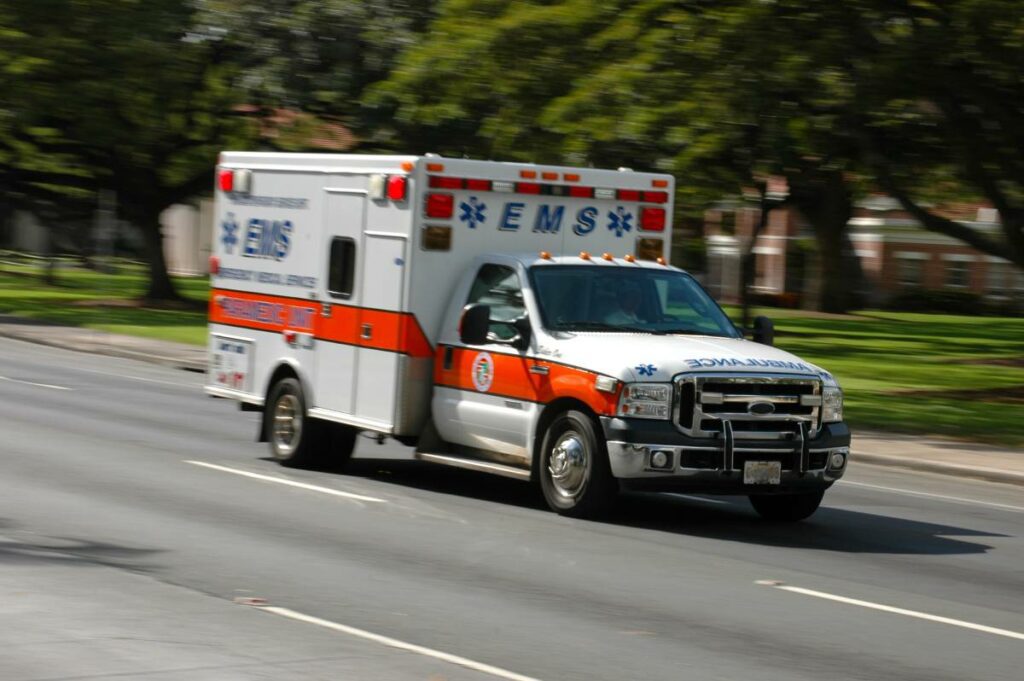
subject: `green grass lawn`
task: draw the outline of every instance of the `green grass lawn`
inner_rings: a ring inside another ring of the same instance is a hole
[[[201,345],[206,343],[206,316],[205,303],[208,297],[208,280],[204,277],[181,277],[175,279],[179,292],[191,303],[182,309],[163,309],[139,306],[134,302],[145,290],[146,277],[144,268],[131,264],[120,264],[116,275],[104,274],[67,264],[58,268],[55,274],[56,286],[43,284],[41,267],[28,264],[0,264],[0,312],[57,323],[132,335],[150,337]]]
[[[1024,447],[1024,319],[868,311],[850,315],[818,315],[787,310],[759,310],[774,320],[777,332],[776,345],[825,368],[835,375],[845,391],[846,418],[852,426],[909,433],[928,433]]]
[[[851,315],[820,315],[788,310],[760,310],[776,321],[777,345],[836,374],[846,393],[846,416],[852,426],[901,432],[937,434],[1024,447],[1024,319],[879,312],[870,311]],[[68,265],[57,270],[57,286],[43,285],[38,266],[0,264],[0,312],[102,330],[200,344],[206,340],[206,313],[201,307],[209,295],[207,278],[178,278],[178,288],[196,307],[184,310],[143,308],[130,304],[144,289],[145,271],[137,265],[121,265],[119,274],[111,276]]]

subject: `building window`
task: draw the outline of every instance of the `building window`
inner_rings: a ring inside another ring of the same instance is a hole
[[[993,296],[999,296],[1004,295],[1007,291],[1008,268],[1006,264],[1001,262],[989,262],[986,277],[986,294]]]
[[[898,281],[901,288],[920,288],[923,283],[924,260],[920,258],[898,257]]]
[[[720,221],[721,234],[731,236],[735,235],[736,227],[736,211],[722,211]]]
[[[970,280],[970,267],[971,263],[963,260],[947,260],[945,264],[946,272],[945,284],[947,288],[956,289],[963,289],[968,287]]]

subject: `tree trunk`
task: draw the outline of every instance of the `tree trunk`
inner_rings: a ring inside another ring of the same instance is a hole
[[[753,283],[755,271],[756,257],[753,251],[760,236],[766,228],[770,210],[774,207],[767,199],[767,182],[760,182],[758,186],[760,199],[759,204],[760,211],[758,219],[750,239],[743,251],[741,257],[741,285],[740,289],[741,303],[741,326],[745,329],[750,327],[751,287]]]
[[[145,301],[178,301],[182,299],[178,293],[169,275],[163,244],[162,228],[159,217],[160,211],[143,213],[138,225],[142,232],[144,241],[144,254],[148,267],[149,280],[147,289],[143,297]]]
[[[858,304],[862,278],[861,267],[847,233],[847,225],[852,216],[853,206],[852,194],[840,170],[818,172],[812,175],[798,174],[788,178],[792,200],[811,224],[817,244],[820,277],[819,296],[815,309],[826,312],[844,313]]]

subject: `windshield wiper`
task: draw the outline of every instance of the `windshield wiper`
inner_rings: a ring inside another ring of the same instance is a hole
[[[659,330],[641,327],[618,325],[601,322],[587,321],[581,321],[579,322],[564,323],[554,327],[558,330],[565,331],[603,331],[658,334],[663,333]]]

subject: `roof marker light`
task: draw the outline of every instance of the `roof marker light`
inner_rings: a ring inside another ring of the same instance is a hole
[[[552,258],[551,253],[547,251],[542,251],[539,253],[539,257],[544,260],[551,260]]]
[[[573,173],[565,173],[563,176],[564,181],[569,182],[576,182],[580,181],[580,175]]]
[[[443,172],[445,168],[444,164],[438,163],[427,163],[426,168],[428,172]]]
[[[557,180],[559,176],[557,172],[542,172],[541,175],[542,179],[547,180]]]
[[[665,265],[667,264],[665,259],[663,256],[659,256],[656,260],[657,263],[661,265]]]
[[[612,254],[608,252],[606,252],[602,254],[602,258],[606,261],[613,261],[614,258]]]
[[[588,262],[591,258],[590,254],[586,251],[581,251],[579,255],[579,257],[583,260],[588,260]]]
[[[652,182],[652,186],[656,188],[667,188],[669,184],[667,180],[661,179],[653,179]]]
[[[625,261],[630,263],[634,263],[636,260],[635,256],[631,254],[628,254],[623,257]]]
[[[406,172],[411,172],[414,168],[414,163],[410,161],[405,161],[401,163],[401,169]]]
[[[535,179],[537,176],[537,172],[533,170],[521,170],[519,174],[521,178],[528,179]]]

